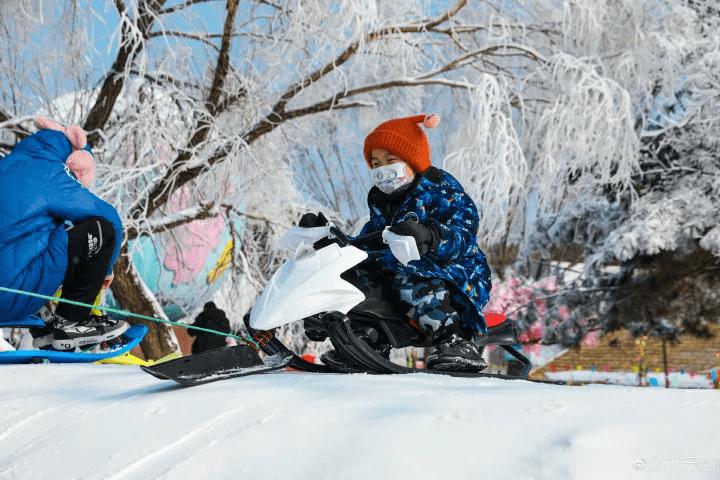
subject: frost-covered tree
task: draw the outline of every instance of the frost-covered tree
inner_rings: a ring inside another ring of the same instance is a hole
[[[436,162],[458,176],[478,203],[484,222],[479,237],[485,248],[518,244],[528,257],[568,243],[550,232],[579,230],[561,219],[581,217],[586,209],[599,212],[597,221],[587,221],[589,242],[582,243],[589,266],[611,265],[625,260],[610,256],[611,246],[632,256],[626,225],[640,218],[653,190],[648,181],[653,157],[667,145],[681,153],[694,148],[714,127],[717,14],[713,2],[678,0],[539,0],[504,2],[401,0],[390,2],[346,0],[282,1],[229,0],[209,1],[117,0],[105,3],[68,0],[55,5],[29,0],[17,0],[0,5],[0,148],[7,151],[30,130],[29,118],[37,113],[84,125],[101,163],[96,191],[121,211],[127,233],[112,292],[123,308],[146,315],[162,316],[160,305],[145,287],[129,255],[141,236],[166,246],[191,222],[222,218],[236,237],[231,257],[237,282],[258,290],[285,254],[275,248],[275,238],[314,202],[351,228],[364,214],[362,139],[372,127],[389,118],[438,111],[445,120],[430,139]],[[169,349],[167,334],[159,327],[144,349],[155,359]],[[714,252],[712,225],[699,246]],[[662,175],[671,178],[675,164]]]
[[[525,238],[522,253],[525,261],[531,258],[530,252],[542,252],[545,259],[551,259],[551,247],[581,246],[585,269],[580,275],[574,272],[564,291],[554,298],[558,306],[570,306],[571,316],[563,318],[555,311],[545,317],[545,343],[577,344],[588,331],[627,328],[637,335],[648,334],[674,339],[682,332],[700,335],[707,334],[707,322],[717,322],[720,315],[720,296],[717,292],[720,279],[720,162],[718,158],[720,93],[717,73],[720,59],[718,55],[720,13],[715,2],[683,2],[656,2],[655,8],[649,9],[635,36],[640,47],[649,42],[655,47],[610,57],[610,64],[625,56],[624,63],[641,72],[633,83],[618,77],[632,98],[633,129],[638,139],[635,165],[631,174],[632,188],[622,191],[614,187],[600,184],[583,198],[568,198],[553,211],[541,211],[532,233]],[[567,178],[572,184],[578,179],[575,171]],[[651,18],[659,28],[650,27]],[[640,52],[648,58],[638,59]]]

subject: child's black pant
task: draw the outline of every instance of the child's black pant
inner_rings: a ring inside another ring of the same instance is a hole
[[[93,304],[101,288],[108,271],[116,243],[115,229],[110,221],[100,217],[92,217],[87,220],[74,225],[67,230],[68,238],[68,264],[62,288],[62,298],[87,304]],[[91,308],[60,302],[56,310],[56,314],[69,320],[83,320],[89,316]]]

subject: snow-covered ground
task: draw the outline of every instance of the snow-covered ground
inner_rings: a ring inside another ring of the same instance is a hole
[[[598,385],[572,387],[492,379],[469,379],[421,374],[386,376],[299,373],[287,371],[223,381],[185,389],[147,375],[134,365],[51,365],[0,365],[0,479],[276,479],[290,480],[313,479],[640,479],[678,478],[695,480],[720,478],[720,395],[717,390],[686,390]]]

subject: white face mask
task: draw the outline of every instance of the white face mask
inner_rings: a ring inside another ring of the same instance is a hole
[[[371,176],[373,184],[386,194],[390,194],[405,185],[412,182],[412,178],[407,176],[406,169],[406,163],[402,162],[397,162],[389,165],[373,168],[371,171]]]

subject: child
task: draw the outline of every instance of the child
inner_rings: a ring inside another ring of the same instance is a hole
[[[394,257],[392,251],[379,245],[364,248],[375,252],[372,257],[390,279],[392,289],[410,319],[415,321],[430,337],[435,348],[426,361],[427,369],[476,372],[485,368],[486,364],[471,339],[476,331],[483,333],[487,330],[481,311],[488,301],[491,288],[490,272],[484,254],[477,245],[476,236],[479,225],[479,216],[475,204],[455,178],[445,171],[432,166],[428,141],[419,124],[431,129],[439,123],[439,115],[433,114],[391,120],[383,123],[368,135],[364,144],[364,154],[374,185],[368,195],[370,218],[360,232],[360,236],[383,231],[387,226],[394,234],[413,237],[422,258],[404,265]],[[308,214],[301,221],[301,226],[310,226],[325,219],[312,218],[315,214]]]
[[[63,127],[54,122],[40,118],[35,121],[40,131],[22,140],[9,155],[0,160],[0,266],[0,286],[50,296],[62,286],[62,298],[87,304],[93,303],[101,289],[109,287],[113,279],[112,267],[119,253],[122,234],[122,225],[116,210],[87,189],[95,173],[95,163],[88,145],[85,132],[78,126]],[[43,306],[42,298],[0,291],[0,326],[12,324],[35,312],[40,311],[47,327],[31,329],[35,348],[53,347],[60,350],[69,350],[79,346],[98,343],[118,337],[127,329],[127,323],[91,314],[91,308],[61,302],[53,314]]]
[[[484,254],[477,245],[476,236],[479,225],[479,215],[474,203],[454,177],[431,164],[429,143],[419,124],[431,129],[439,123],[439,115],[431,114],[390,120],[380,125],[365,138],[364,153],[374,184],[368,195],[370,218],[361,231],[361,236],[387,228],[393,233],[414,238],[422,258],[403,266],[388,249],[375,258],[375,262],[391,273],[392,287],[406,309],[407,316],[415,320],[429,334],[436,349],[429,355],[426,364],[427,369],[477,372],[487,366],[471,340],[474,331],[487,332],[481,311],[488,301],[491,288],[490,272]]]

